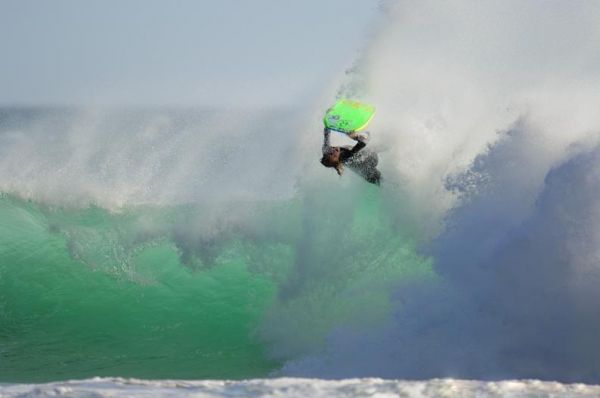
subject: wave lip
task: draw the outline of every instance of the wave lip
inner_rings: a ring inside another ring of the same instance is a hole
[[[300,378],[255,379],[238,381],[218,380],[193,381],[175,380],[150,380],[115,378],[95,378],[85,380],[58,382],[43,384],[15,384],[0,386],[0,396],[5,398],[26,396],[45,397],[113,397],[118,396],[139,397],[151,396],[212,398],[237,396],[252,397],[330,397],[400,397],[502,397],[506,396],[515,397],[597,397],[600,393],[600,385],[572,384],[564,384],[557,382],[534,380],[519,380],[485,381],[453,379],[449,378],[419,381],[389,380],[373,378],[331,380]]]

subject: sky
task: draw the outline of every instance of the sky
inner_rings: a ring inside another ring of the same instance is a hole
[[[376,0],[304,0],[295,2],[276,0],[163,1],[151,0],[53,0],[0,0],[0,47],[3,53],[0,68],[0,105],[187,105],[273,105],[298,103],[316,93],[325,85],[351,65],[372,31],[378,8]]]

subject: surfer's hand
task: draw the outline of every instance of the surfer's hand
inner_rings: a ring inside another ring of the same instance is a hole
[[[355,132],[348,134],[348,137],[356,141],[358,141],[366,144],[367,140],[367,137],[363,134],[358,132]]]

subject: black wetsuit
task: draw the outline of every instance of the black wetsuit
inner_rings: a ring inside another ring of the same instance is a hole
[[[377,153],[368,149],[362,149],[367,146],[364,142],[359,141],[352,147],[348,146],[340,147],[340,154],[339,159],[341,163],[347,166],[352,170],[361,176],[367,181],[374,184],[379,185],[381,181],[381,173],[377,170],[378,158]],[[329,131],[325,130],[324,134],[323,153],[328,153],[332,147],[330,146],[329,139]]]

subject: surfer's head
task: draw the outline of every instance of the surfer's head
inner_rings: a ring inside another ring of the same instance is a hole
[[[341,176],[343,172],[343,166],[340,160],[340,147],[332,147],[325,153],[324,153],[321,159],[321,164],[329,168],[335,168],[338,174]]]

